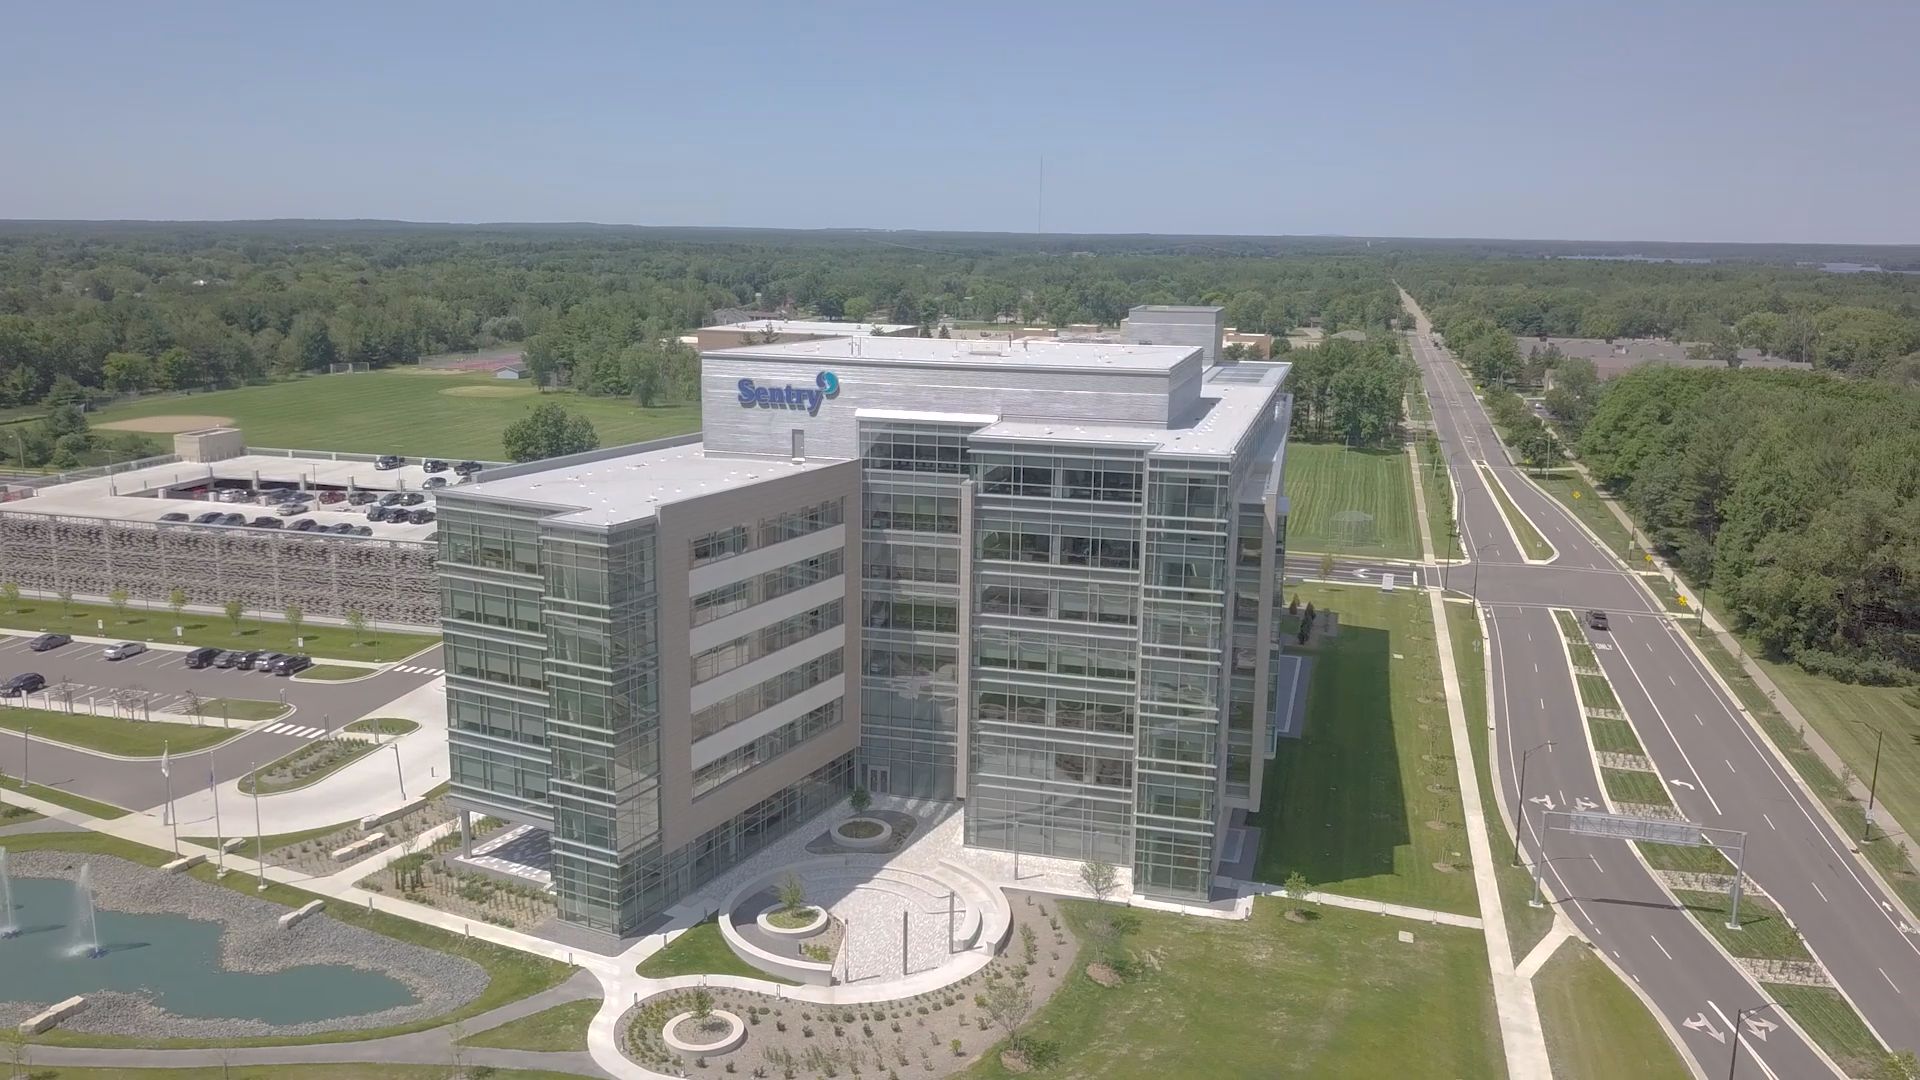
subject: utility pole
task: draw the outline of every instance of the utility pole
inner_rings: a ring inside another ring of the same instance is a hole
[[[1737,1009],[1733,1024],[1728,1072],[1728,1080],[1733,1080],[1739,1054],[1738,1053],[1741,1041],[1741,1025],[1746,1015],[1775,1006],[1774,1002],[1765,1002],[1761,1004]]]
[[[1515,848],[1511,865],[1517,867],[1521,865],[1521,848],[1524,838],[1523,824],[1525,779],[1528,760],[1532,753],[1544,748],[1552,748],[1555,744],[1555,740],[1548,740],[1522,752],[1520,768],[1514,801]]]
[[[264,846],[259,803],[259,778],[257,774],[257,762],[250,762],[248,775],[253,777],[252,798],[256,823],[256,871],[258,880],[257,891],[264,892],[267,888],[267,880],[265,876]]]
[[[1881,730],[1863,720],[1855,719],[1854,722],[1873,731],[1876,736],[1876,747],[1869,788],[1869,798],[1865,810],[1865,820],[1861,842],[1865,843],[1871,841],[1872,817],[1875,804],[1875,796],[1877,789],[1877,776],[1880,760],[1883,737]]]

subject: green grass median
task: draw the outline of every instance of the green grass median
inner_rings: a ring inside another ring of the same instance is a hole
[[[1532,980],[1554,1076],[1560,1080],[1688,1080],[1692,1075],[1680,1054],[1641,1000],[1583,942],[1572,940],[1564,942]]]
[[[125,757],[158,757],[165,750],[177,755],[191,753],[223,743],[242,732],[215,724],[132,720],[53,709],[0,707],[0,727],[17,732],[31,729],[33,738]]]
[[[1481,470],[1487,488],[1493,493],[1527,557],[1541,560],[1552,559],[1556,553],[1527,517],[1520,512],[1491,468],[1482,465]]]

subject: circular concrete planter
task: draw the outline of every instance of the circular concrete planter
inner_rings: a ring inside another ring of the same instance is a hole
[[[675,1033],[679,1026],[694,1016],[691,1011],[682,1012],[669,1020],[664,1027],[662,1033],[663,1040],[669,1048],[679,1053],[698,1056],[725,1054],[737,1049],[744,1043],[746,1036],[746,1026],[740,1017],[730,1012],[716,1009],[712,1014],[712,1020],[723,1022],[727,1025],[726,1031],[710,1042],[690,1042],[678,1038]]]
[[[835,825],[831,832],[834,843],[849,850],[862,851],[880,850],[891,842],[893,831],[889,824],[877,818],[857,816]],[[878,827],[879,833],[869,837],[856,837],[847,835],[843,830],[854,823],[867,823]]]
[[[779,909],[772,909],[757,916],[756,922],[760,930],[775,937],[795,939],[811,937],[821,933],[828,924],[828,915],[824,909],[816,905],[812,905],[813,919],[803,926],[792,928],[783,927],[773,923],[769,917]]]

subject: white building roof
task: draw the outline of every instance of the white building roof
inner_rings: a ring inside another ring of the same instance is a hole
[[[467,498],[485,498],[570,509],[549,519],[593,526],[614,525],[651,518],[661,505],[811,471],[839,463],[821,458],[796,463],[789,460],[710,455],[701,442],[692,441],[665,447],[639,443],[623,453],[581,455],[588,460],[557,459],[553,465],[460,488],[457,494]]]
[[[742,331],[763,331],[769,329],[779,333],[848,336],[862,336],[900,334],[917,328],[908,324],[884,324],[819,320],[751,320],[703,328]]]
[[[728,359],[757,358],[784,362],[825,360],[861,364],[918,364],[949,367],[1015,368],[1079,371],[1115,369],[1145,372],[1169,372],[1200,350],[1192,346],[1146,345],[1115,342],[1069,342],[1040,339],[997,340],[985,339],[934,339],[883,337],[826,338],[771,345],[749,345],[723,350]]]

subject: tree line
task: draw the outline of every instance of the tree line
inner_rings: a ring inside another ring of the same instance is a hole
[[[1294,417],[1290,437],[1307,441],[1343,441],[1351,445],[1380,446],[1399,439],[1404,397],[1418,376],[1398,334],[1376,333],[1361,342],[1333,336],[1314,348],[1297,350],[1287,354],[1292,366],[1284,387],[1294,395]]]
[[[1776,658],[1791,659],[1811,671],[1868,683],[1906,683],[1920,679],[1920,394],[1878,381],[1832,379],[1809,373],[1646,366],[1609,382],[1577,439],[1579,451],[1600,482],[1618,494],[1642,521],[1651,540],[1697,588],[1712,588],[1732,622]]]
[[[676,338],[730,309],[935,326],[942,318],[1040,324],[1115,323],[1136,303],[1218,303],[1239,329],[1279,333],[1315,322],[1328,330],[1385,328],[1400,315],[1383,262],[1357,254],[1310,253],[1284,258],[1260,257],[1272,244],[1165,245],[1165,238],[1059,238],[1044,246],[1019,237],[926,237],[922,243],[885,242],[863,233],[812,234],[754,230],[373,227],[342,223],[52,226],[19,223],[0,228],[0,407],[40,406],[61,374],[94,395],[226,387],[348,363],[382,367],[410,364],[424,356],[524,344],[530,366],[589,393],[629,395],[646,402],[690,397],[694,360]]]
[[[1659,263],[1507,258],[1503,259],[1413,259],[1398,265],[1395,274],[1440,325],[1474,316],[1519,337],[1664,338],[1697,343],[1699,355],[1737,365],[1741,348],[1853,375],[1920,380],[1920,275],[1884,273],[1835,274],[1791,267],[1748,264],[1679,265]]]

